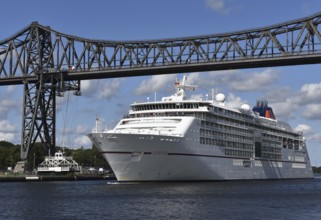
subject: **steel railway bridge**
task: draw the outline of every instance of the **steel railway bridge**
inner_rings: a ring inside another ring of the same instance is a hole
[[[290,21],[266,27],[235,32],[180,38],[140,41],[116,41],[87,39],[62,33],[34,22],[9,38],[0,41],[0,86],[22,84],[24,87],[22,131],[21,142],[21,159],[26,160],[31,145],[38,139],[45,143],[47,151],[55,152],[55,137],[56,95],[62,95],[66,91],[74,91],[75,95],[80,95],[81,87],[80,80],[91,79],[108,78],[201,71],[208,71],[247,68],[321,63],[321,36],[320,32],[321,12],[305,18]]]

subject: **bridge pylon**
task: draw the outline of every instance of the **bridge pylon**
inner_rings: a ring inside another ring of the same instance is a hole
[[[32,145],[38,140],[45,144],[46,155],[55,153],[56,131],[56,95],[63,96],[64,91],[75,90],[75,94],[80,94],[80,80],[76,81],[72,81],[64,82],[64,76],[68,70],[57,71],[54,67],[54,63],[51,52],[52,52],[52,48],[51,33],[36,27],[30,30],[30,37],[27,48],[28,51],[27,66],[32,69],[25,72],[33,72],[37,76],[36,80],[27,78],[23,81],[24,91],[22,119],[21,148],[20,156],[22,161],[18,162],[15,168],[15,172],[24,172],[27,168],[27,163],[28,155]]]

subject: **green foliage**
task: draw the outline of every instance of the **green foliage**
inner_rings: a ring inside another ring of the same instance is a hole
[[[38,165],[44,161],[46,155],[45,144],[43,143],[36,143],[32,145],[29,153],[28,162],[28,166],[29,170],[33,170],[37,168]]]
[[[20,155],[20,147],[18,146],[16,146],[8,142],[2,141],[0,143],[0,170],[7,170],[9,166],[10,167],[12,168],[14,167],[16,162],[19,161]]]
[[[9,142],[5,141],[1,140],[3,141],[0,141],[0,146],[3,147],[14,147],[15,145]]]
[[[321,173],[321,167],[312,167],[313,173]]]
[[[95,147],[90,148],[92,149],[85,149],[81,148],[73,151],[72,154],[73,159],[81,166],[86,167],[98,167],[109,168],[109,166],[108,164],[101,155]]]

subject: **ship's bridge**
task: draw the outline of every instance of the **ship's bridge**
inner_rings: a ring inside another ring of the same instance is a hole
[[[212,104],[212,101],[190,100],[183,100],[181,101],[165,101],[153,102],[135,103],[131,105],[131,109],[129,113],[128,117],[145,117],[166,116],[190,116],[194,115],[198,112],[208,112]]]
[[[174,102],[170,101],[172,102],[148,102],[137,104],[133,104],[131,105],[132,111],[139,111],[158,110],[166,110],[177,109],[175,110],[182,109],[192,109],[196,110],[200,108],[201,107],[208,106],[212,103],[211,102],[193,101],[184,101]]]

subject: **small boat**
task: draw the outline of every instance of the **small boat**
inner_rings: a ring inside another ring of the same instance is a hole
[[[73,160],[74,159],[70,156],[64,156],[64,153],[60,151],[57,151],[54,156],[49,156],[44,158],[46,159],[39,165],[37,169],[38,173],[63,173],[80,172],[80,167],[77,162]]]

